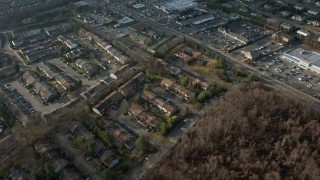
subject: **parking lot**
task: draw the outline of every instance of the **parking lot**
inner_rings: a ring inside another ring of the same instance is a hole
[[[26,104],[25,106],[27,111],[33,112],[33,113],[37,111],[40,112],[46,112],[55,109],[59,108],[61,105],[62,104],[67,103],[69,100],[70,99],[66,96],[57,100],[54,102],[47,105],[44,105],[41,98],[38,98],[34,95],[30,93],[29,93],[27,88],[23,87],[21,83],[17,81],[13,81],[15,82],[10,83],[10,86],[15,89],[15,94],[19,94],[21,96],[20,98],[25,100],[20,101],[22,102],[26,102]]]
[[[319,95],[320,89],[320,79],[319,75],[315,74],[308,70],[299,67],[298,65],[288,61],[281,58],[281,54],[273,54],[256,61],[256,62],[255,66],[261,71],[263,71],[269,75],[277,79],[285,82],[290,85],[307,93],[313,95]]]
[[[3,90],[6,94],[9,99],[14,101],[17,103],[15,103],[18,107],[20,111],[27,115],[30,115],[36,112],[36,111],[33,107],[33,106],[28,99],[27,99],[19,92],[17,90],[12,84],[6,84],[6,89]]]

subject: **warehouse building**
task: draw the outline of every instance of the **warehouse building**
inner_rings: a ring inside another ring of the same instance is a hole
[[[320,54],[316,52],[308,50],[304,48],[298,47],[298,48],[291,50],[283,54],[283,58],[284,58],[293,62],[297,64],[301,67],[305,69],[307,69],[317,73],[320,74]]]
[[[173,1],[166,3],[162,6],[159,8],[165,12],[180,11],[184,11],[189,9],[193,9],[197,7],[198,3],[193,0],[173,0]]]

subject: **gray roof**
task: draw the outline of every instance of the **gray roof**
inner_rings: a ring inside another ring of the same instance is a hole
[[[37,82],[34,86],[34,90],[38,93],[41,89],[43,85],[44,87],[44,84],[40,82]]]
[[[308,50],[304,48],[299,47],[297,48],[292,50],[286,53],[288,54],[295,57],[300,59],[304,61],[312,64],[316,66],[320,67],[320,54],[316,52]]]

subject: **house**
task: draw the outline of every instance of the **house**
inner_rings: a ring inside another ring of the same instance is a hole
[[[125,128],[121,125],[109,120],[103,120],[98,122],[99,126],[106,130],[117,146],[121,147],[125,147],[129,151],[133,149],[135,144],[136,136],[137,135],[132,134],[126,130],[128,128]]]
[[[295,5],[294,7],[295,9],[300,11],[304,9],[304,7],[302,6]]]
[[[316,27],[319,27],[320,26],[320,22],[316,20],[308,20],[307,23],[308,24],[312,25]]]
[[[207,81],[200,78],[195,75],[185,71],[185,72],[182,73],[183,78],[184,77],[190,82],[194,85],[196,84],[200,85],[203,90],[208,90],[210,86],[209,82],[207,82]]]
[[[12,40],[11,42],[13,46],[17,48],[25,44],[25,41],[21,39],[17,39],[19,40]]]
[[[22,180],[31,179],[30,173],[29,175],[26,169],[24,169],[20,168],[15,170],[9,175],[11,176],[9,176],[11,180]]]
[[[195,97],[195,93],[193,92],[189,89],[169,79],[164,78],[161,83],[163,85],[167,88],[171,89],[180,94],[183,98],[188,99],[193,99]]]
[[[117,82],[122,83],[129,80],[130,79],[136,74],[138,73],[138,69],[135,68],[137,67],[130,67],[129,65],[125,65],[121,67],[115,71],[111,73],[110,74],[110,78],[117,80]]]
[[[68,165],[68,161],[62,158],[61,154],[55,149],[53,147],[50,143],[35,143],[34,146],[35,150],[39,153],[43,160],[49,164],[53,169],[55,173],[59,173],[62,170]]]
[[[90,62],[86,62],[88,61],[82,59],[78,59],[78,61],[77,59],[75,63],[78,67],[82,68],[86,67],[84,66],[86,65]]]
[[[107,94],[111,92],[111,87],[104,81],[100,81],[100,82],[92,86],[86,91],[82,93],[81,92],[81,97],[91,104],[91,105],[96,103],[103,97]]]
[[[129,58],[122,53],[120,52],[110,45],[108,46],[107,46],[104,48],[109,55],[110,55],[116,60],[120,63],[122,64],[126,64],[129,63],[130,59],[129,61]]]
[[[69,90],[75,86],[75,83],[71,80],[65,76],[61,75],[57,76],[56,75],[55,79],[58,84],[65,90]]]
[[[114,28],[126,26],[131,24],[135,22],[134,20],[128,17],[124,17],[122,18],[118,20],[117,19],[117,24],[114,25]]]
[[[100,38],[99,38],[95,40],[95,42],[98,46],[99,47],[103,49],[103,50],[107,50],[110,46],[111,48],[111,45],[105,41]]]
[[[120,52],[117,52],[113,54],[113,58],[119,62],[121,64],[126,64],[130,62],[129,58]]]
[[[78,44],[75,42],[71,40],[64,37],[64,36],[61,35],[57,37],[57,40],[64,44],[70,49],[74,49],[78,47]]]
[[[121,126],[115,123],[108,131],[110,133],[114,140],[115,144],[121,147],[122,146],[128,149],[128,150],[132,150],[133,149],[135,144],[135,139],[137,139]]]
[[[309,9],[307,12],[308,14],[316,16],[320,13],[318,12],[320,11],[314,10]]]
[[[306,30],[302,29],[298,29],[300,30],[297,30],[297,33],[298,35],[306,37],[310,35],[310,32]]]
[[[79,49],[73,50],[70,52],[66,54],[66,58],[70,60],[75,60],[87,54],[86,50],[81,48]]]
[[[23,76],[24,79],[27,85],[33,85],[38,82],[39,82],[39,80],[38,76],[34,73],[30,71],[28,71],[24,73]]]
[[[77,66],[83,69],[87,74],[91,76],[95,75],[98,71],[97,66],[95,65],[90,64],[90,63],[85,60],[81,59],[77,59],[79,60],[75,60],[77,61],[75,62]]]
[[[145,76],[144,77],[144,73],[141,72],[136,75],[131,79],[127,82],[118,88],[118,90],[124,97],[128,97],[133,95],[137,92],[136,91],[140,89],[139,87],[143,84]]]
[[[176,76],[180,74],[182,72],[181,68],[179,68],[175,66],[171,65],[163,60],[164,59],[157,59],[157,60],[161,65],[162,67],[163,65],[164,69],[172,75]]]
[[[54,99],[58,96],[57,92],[55,92],[52,88],[45,84],[41,82],[36,82],[38,83],[35,83],[33,88],[35,92],[41,96],[43,100],[47,102],[48,101],[50,101]]]
[[[47,35],[53,37],[53,36],[57,36],[61,34],[65,33],[71,30],[72,28],[70,24],[66,23],[63,23],[59,25],[55,25],[43,28],[43,29]]]
[[[188,63],[193,60],[193,58],[187,54],[185,53],[180,53],[178,56],[179,58]]]
[[[140,9],[146,8],[145,7],[145,5],[141,3],[137,3],[137,4],[132,5],[133,8],[141,10]]]
[[[82,178],[80,174],[73,168],[68,167],[63,169],[59,172],[58,176],[60,180],[82,180]]]
[[[56,91],[55,91],[50,87],[47,85],[43,85],[40,90],[39,93],[43,100],[47,102],[52,100],[56,98],[57,98],[58,95]]]
[[[96,35],[91,32],[84,29],[80,29],[79,31],[79,35],[80,35],[85,38],[91,41],[92,40],[94,40],[98,37]]]
[[[40,91],[42,87],[43,86],[45,85],[41,82],[37,82],[35,83],[33,88],[36,93],[40,93]]]
[[[98,69],[96,65],[88,64],[86,65],[85,65],[83,69],[85,70],[86,74],[90,75],[88,76],[93,76],[97,74],[98,73]]]
[[[283,30],[290,31],[294,28],[293,27],[291,24],[286,23],[282,23],[281,25],[280,23],[280,26]]]
[[[143,125],[145,125],[151,128],[155,128],[158,127],[161,121],[161,119],[155,116],[151,113],[146,110],[140,106],[134,103],[129,109],[128,113],[133,117],[137,119],[139,121],[143,123]]]
[[[105,165],[106,166],[111,169],[113,167],[119,163],[119,159],[111,150],[107,150],[105,151],[104,151],[102,155],[101,155],[99,159],[101,163]]]
[[[290,12],[288,11],[283,11],[279,12],[280,15],[284,17],[288,17],[290,14]]]
[[[46,152],[55,148],[54,147],[52,144],[48,143],[37,142],[39,143],[35,143],[33,146],[37,153],[41,155],[41,156]]]
[[[300,21],[301,22],[305,20],[306,19],[302,16],[299,15],[295,15],[290,18],[293,20]]]
[[[57,74],[51,66],[51,64],[46,63],[42,62],[40,66],[39,65],[39,69],[50,79],[54,79],[57,75],[58,77],[58,72]]]
[[[142,95],[142,97],[150,103],[154,105],[164,112],[167,115],[165,116],[170,116],[179,110],[178,109],[176,106],[175,106],[168,103],[161,98],[157,96],[157,95],[150,91],[144,91]]]
[[[152,41],[153,40],[149,37],[145,35],[137,33],[137,32],[130,34],[130,38],[139,43],[140,44],[145,45],[149,45]]]
[[[51,155],[46,155],[49,159],[48,158],[48,162],[53,169],[55,173],[59,173],[62,170],[68,165],[68,161],[64,159],[61,157],[55,157],[50,154]]]
[[[85,139],[90,141],[94,139],[94,134],[90,131],[82,124],[79,122],[72,122],[70,126],[69,125],[70,131],[71,133],[77,135],[75,136],[81,137]]]
[[[125,73],[127,71],[130,69],[130,66],[127,64],[122,66],[114,72],[110,74],[110,77],[117,80],[121,78],[122,78],[122,77]]]
[[[260,57],[260,53],[261,55],[260,51],[256,50],[248,51],[243,50],[245,51],[241,51],[241,52],[246,58],[251,60],[255,60]]]
[[[123,97],[122,96],[118,91],[114,91],[102,100],[92,108],[93,111],[99,115],[102,116],[106,114],[108,109],[117,109],[117,107],[122,100]]]
[[[109,148],[104,145],[102,141],[98,139],[94,139],[93,142],[93,155],[96,157],[100,157],[103,153],[105,151],[109,149]]]

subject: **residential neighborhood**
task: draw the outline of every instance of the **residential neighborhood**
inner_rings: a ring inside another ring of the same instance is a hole
[[[98,179],[145,179],[146,172],[160,164],[174,148],[185,142],[187,138],[195,138],[199,135],[193,133],[203,118],[216,118],[210,112],[213,107],[219,109],[221,102],[227,100],[235,90],[243,90],[252,85],[257,88],[284,94],[310,106],[320,107],[320,2],[313,0],[274,1],[240,0],[221,1],[215,0],[155,0],[145,1],[129,0],[49,0],[45,1],[35,0],[5,0],[0,2],[0,179]],[[291,163],[278,165],[272,154],[265,155],[257,146],[254,153],[258,156],[269,156],[272,168],[282,170],[279,176],[275,175],[251,176],[245,173],[238,177],[244,179],[256,178],[279,179],[286,177],[283,169],[289,168]],[[212,162],[217,162],[217,169],[225,163],[243,161],[247,152],[242,149],[238,159],[222,162],[220,156],[212,156]],[[186,162],[192,155],[192,151],[206,154],[207,150],[195,148],[184,156]],[[256,114],[256,120],[263,117],[257,106],[255,111],[248,111],[248,114]],[[251,119],[241,120],[245,126],[262,126],[265,124],[250,124]],[[305,140],[300,136],[299,145],[309,143],[315,139]],[[245,168],[232,163],[233,171]],[[265,131],[283,132],[266,126]],[[199,172],[189,169],[187,174],[195,174]],[[228,179],[221,170],[221,179]],[[222,122],[217,128],[228,126]],[[302,176],[297,179],[313,179]],[[287,125],[292,126],[297,122],[293,121]],[[220,136],[228,136],[221,131]],[[191,161],[201,167],[199,162]],[[273,107],[281,107],[280,103]]]

